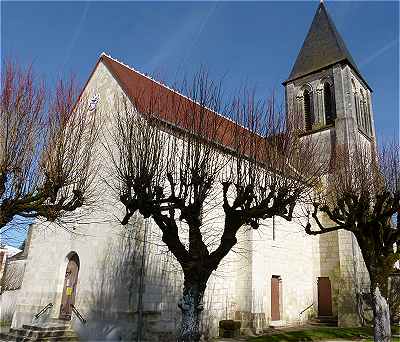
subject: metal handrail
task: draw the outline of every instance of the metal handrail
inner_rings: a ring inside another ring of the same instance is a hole
[[[72,303],[71,305],[72,311],[78,318],[80,320],[82,324],[86,324],[87,322],[87,320],[83,318],[83,317],[77,309]]]
[[[314,304],[313,302],[311,305],[310,305],[299,313],[299,317],[300,316],[306,311],[311,308]]]
[[[54,307],[53,306],[53,305],[54,304],[50,303],[48,304],[40,311],[36,314],[35,314],[34,318],[37,319],[45,312],[50,308]]]

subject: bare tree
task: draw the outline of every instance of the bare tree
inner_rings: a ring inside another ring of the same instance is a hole
[[[59,81],[53,94],[48,93],[43,82],[37,81],[31,68],[24,69],[11,62],[5,62],[2,72],[0,106],[0,230],[2,235],[13,229],[12,222],[15,217],[30,218],[43,218],[50,221],[61,221],[68,214],[90,203],[92,193],[90,187],[95,171],[93,160],[94,148],[98,133],[98,128],[95,110],[89,112],[89,103],[83,99],[76,105],[78,93],[73,80],[67,82]]]
[[[116,181],[114,185],[127,212],[121,222],[126,225],[137,210],[146,218],[152,218],[162,232],[162,240],[181,265],[184,275],[183,296],[178,305],[183,313],[178,341],[198,341],[200,337],[199,326],[201,313],[203,309],[203,297],[209,277],[237,242],[236,234],[241,227],[258,229],[260,221],[278,215],[288,220],[292,219],[295,205],[307,195],[323,169],[316,156],[316,145],[305,137],[301,141],[283,121],[282,116],[276,111],[274,102],[255,101],[254,93],[244,90],[231,101],[224,101],[221,84],[212,82],[205,72],[199,72],[190,83],[184,82],[177,93],[151,81],[144,87],[136,87],[127,99],[119,100],[114,114],[115,126],[109,132],[112,139],[106,146],[115,167]],[[207,218],[209,214],[221,217],[220,225],[207,225]]]
[[[370,277],[370,290],[374,319],[374,331],[375,341],[390,341],[390,316],[387,302],[388,290],[388,279],[393,270],[396,261],[400,259],[400,252],[398,248],[400,244],[400,176],[399,149],[396,144],[384,147],[378,156],[371,147],[356,140],[353,150],[344,147],[338,148],[332,159],[331,171],[327,183],[327,190],[320,193],[318,197],[313,204],[314,208],[312,215],[319,229],[312,230],[310,222],[306,228],[306,233],[315,235],[342,229],[352,232],[357,240]],[[332,226],[324,226],[319,219],[318,211],[325,213],[332,222]],[[397,224],[393,222],[397,214]]]

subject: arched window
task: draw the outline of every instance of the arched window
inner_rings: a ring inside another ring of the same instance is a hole
[[[361,120],[360,121],[360,116],[359,101],[358,96],[356,92],[354,92],[355,109],[356,114],[356,118],[358,126],[360,126]]]
[[[334,123],[335,116],[334,103],[333,92],[331,86],[327,81],[324,85],[324,97],[325,117],[325,125],[329,125]]]
[[[305,126],[306,131],[312,130],[313,120],[313,109],[312,96],[311,92],[307,89],[305,89],[303,93],[304,105]]]
[[[364,129],[367,134],[368,132],[368,127],[369,125],[367,104],[365,99],[365,97],[363,101],[364,111],[363,109],[364,115]]]
[[[358,127],[360,124],[360,116],[358,102],[358,98],[357,91],[354,80],[352,79],[351,78],[352,89],[354,101],[355,111],[357,123]]]
[[[368,132],[371,136],[372,134],[372,129],[371,114],[369,96],[367,96],[367,111],[368,125],[367,130],[368,128]]]
[[[360,91],[361,94],[360,99],[360,107],[361,125],[362,129],[365,133],[367,125],[367,116],[365,98],[362,89]]]

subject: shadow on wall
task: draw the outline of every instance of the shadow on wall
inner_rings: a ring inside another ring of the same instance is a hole
[[[365,270],[365,266],[360,269],[360,261],[356,261],[359,265],[355,268],[347,268],[346,277],[340,275],[339,265],[331,272],[330,277],[335,285],[332,296],[334,304],[338,306],[339,310],[339,323],[343,326],[370,326],[373,322],[373,312],[371,304],[370,287],[370,283],[368,274]],[[389,279],[388,294],[387,300],[389,305],[392,324],[400,323],[400,272],[394,272]]]
[[[24,259],[16,259],[14,260],[10,258],[12,260],[6,260],[5,263],[4,272],[2,278],[0,278],[0,324],[11,324],[12,319],[14,313],[16,309],[17,300],[20,294],[20,288],[21,288],[25,270],[26,260]]]
[[[14,290],[12,291],[6,291],[0,294],[0,325],[11,325],[12,318],[16,308],[17,299],[19,294],[20,294],[20,290]]]
[[[346,273],[346,277],[340,275],[338,266],[330,275],[330,276],[337,286],[333,292],[333,301],[337,304],[339,312],[339,324],[343,326],[368,326],[372,321],[372,309],[369,304],[368,300],[369,286],[369,278],[367,273],[360,270],[355,271],[351,268],[348,269]]]
[[[83,325],[75,321],[75,328],[83,341],[104,340],[133,341],[137,340],[139,326],[140,341],[173,341],[180,314],[177,304],[181,291],[182,277],[174,259],[166,250],[158,236],[149,225],[145,235],[143,220],[135,219],[130,225],[123,227],[118,237],[110,241],[106,249],[101,252],[96,271],[90,279],[91,285],[87,292],[88,296],[79,305],[87,315],[87,324]],[[143,244],[146,240],[144,255],[143,252]],[[142,273],[142,263],[145,267]]]

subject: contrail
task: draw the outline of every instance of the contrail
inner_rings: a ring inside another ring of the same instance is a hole
[[[71,50],[72,50],[79,36],[82,29],[82,27],[86,18],[90,4],[90,2],[86,1],[84,9],[83,9],[81,17],[70,43],[66,51],[64,60],[62,65],[62,69],[64,68],[67,63],[69,59],[71,54]]]
[[[364,66],[370,63],[385,52],[390,49],[397,44],[398,40],[398,37],[387,44],[370,56],[362,61],[360,64],[360,67]]]
[[[197,34],[192,41],[192,43],[189,47],[181,60],[176,72],[176,76],[179,73],[186,62],[192,49],[197,43],[208,21],[212,15],[215,11],[218,5],[218,2],[215,2],[211,8],[208,11],[206,15],[203,19],[201,23],[198,31]]]

